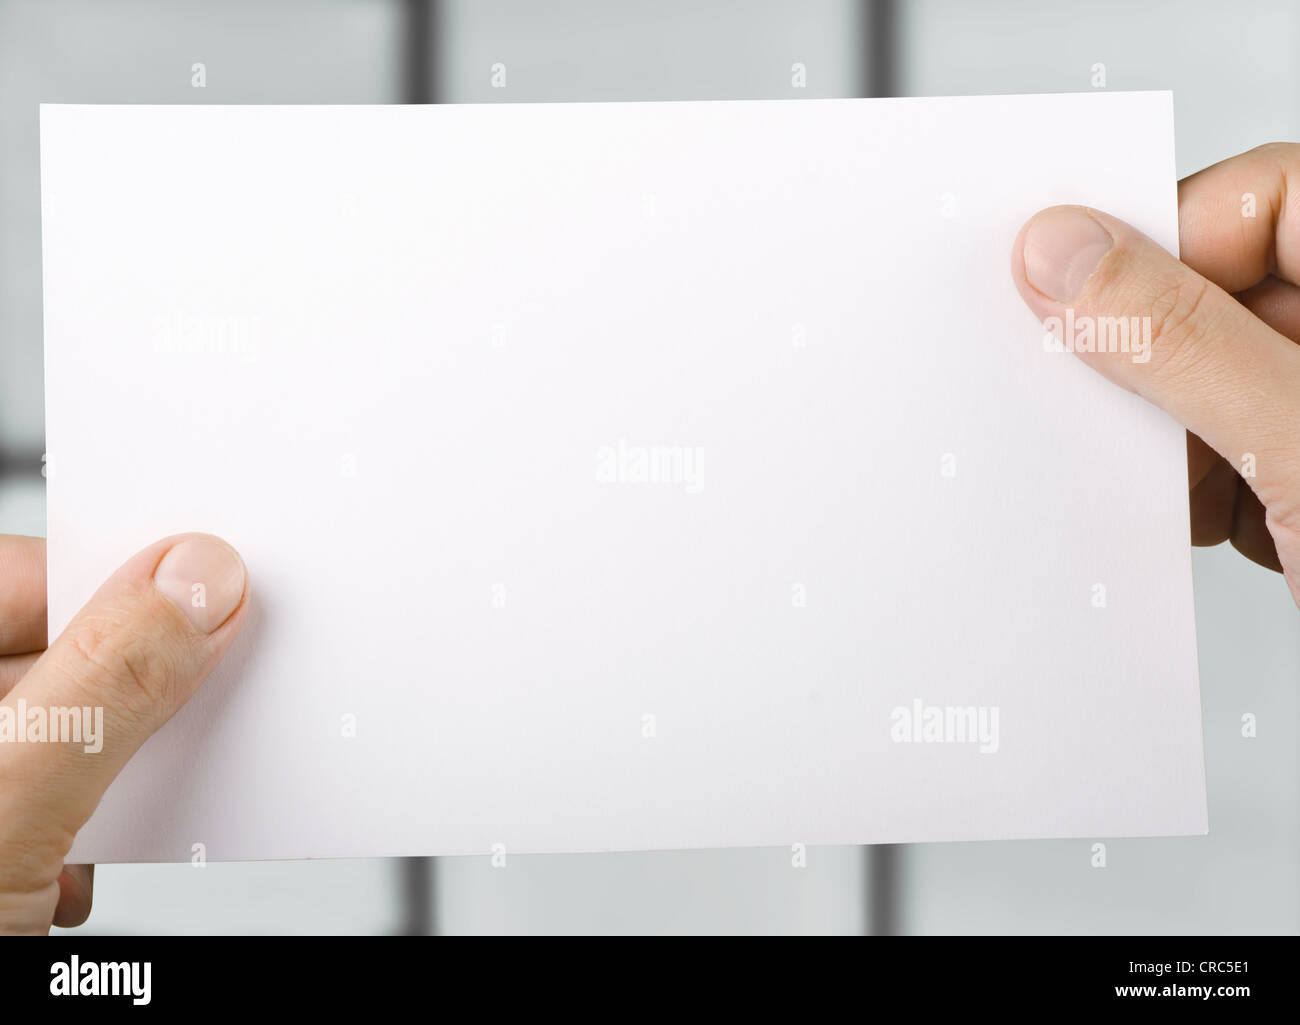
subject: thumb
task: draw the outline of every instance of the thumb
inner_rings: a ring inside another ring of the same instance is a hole
[[[113,574],[0,705],[0,725],[7,717],[28,742],[0,744],[0,893],[31,893],[56,879],[75,834],[92,814],[105,790],[134,753],[190,697],[228,649],[242,623],[247,605],[247,578],[242,559],[227,543],[206,534],[174,536],[144,549]],[[44,723],[43,742],[31,742],[37,721]]]
[[[1300,566],[1300,347],[1268,326],[1222,289],[1183,264],[1136,229],[1104,213],[1078,206],[1057,206],[1039,212],[1021,230],[1012,251],[1012,273],[1021,296],[1048,328],[1099,372],[1160,407],[1215,449],[1240,473],[1249,465],[1255,475],[1244,475],[1261,502],[1294,591],[1300,583],[1292,577]]]

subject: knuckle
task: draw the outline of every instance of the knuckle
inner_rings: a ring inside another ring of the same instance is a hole
[[[1181,276],[1162,283],[1150,300],[1152,372],[1160,376],[1184,376],[1194,371],[1196,364],[1206,356],[1214,326],[1208,313],[1205,301],[1212,287],[1208,281],[1188,276]]]
[[[176,692],[177,666],[165,647],[156,640],[143,636],[128,623],[112,617],[92,616],[73,626],[69,639],[70,645],[80,664],[84,680],[98,690],[106,686],[122,701],[127,711],[135,711],[143,716],[152,717],[170,708]]]

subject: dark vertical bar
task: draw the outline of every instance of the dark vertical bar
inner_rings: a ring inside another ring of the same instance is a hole
[[[438,0],[403,0],[401,32],[401,86],[402,102],[408,104],[425,104],[438,102],[437,76],[434,57],[438,22]],[[405,907],[400,932],[405,935],[432,935],[435,928],[434,902],[435,896],[434,859],[425,857],[399,858],[401,898]]]
[[[881,844],[864,847],[866,862],[866,894],[867,898],[866,933],[873,936],[888,936],[899,935],[901,930],[901,902],[899,898],[903,846],[895,844]]]
[[[410,104],[438,103],[437,74],[433,56],[435,48],[438,19],[438,0],[403,0],[402,31],[402,102]]]
[[[421,936],[432,935],[434,931],[434,859],[425,857],[409,857],[399,859],[401,870],[401,888],[405,909],[400,931],[402,935]]]
[[[34,448],[8,449],[0,445],[0,479],[10,476],[28,478],[38,477],[42,474],[44,452]]]
[[[861,67],[863,95],[869,97],[888,97],[897,95],[901,84],[898,72],[899,50],[899,6],[896,0],[862,0],[861,10],[862,30]]]
[[[862,94],[867,97],[889,97],[898,95],[901,88],[899,69],[900,52],[899,7],[897,0],[861,0],[860,59]],[[900,845],[884,844],[864,847],[866,904],[865,924],[868,935],[898,935],[901,929],[900,885],[903,850]]]

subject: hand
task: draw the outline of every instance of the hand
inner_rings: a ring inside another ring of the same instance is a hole
[[[1283,573],[1296,603],[1300,604],[1300,178],[1300,144],[1272,144],[1215,165],[1179,183],[1179,231],[1182,263],[1116,217],[1081,207],[1053,207],[1036,214],[1022,229],[1012,250],[1012,274],[1022,297],[1040,319],[1064,318],[1068,306],[1075,318],[1150,318],[1150,360],[1122,351],[1080,352],[1080,357],[1113,381],[1154,402],[1186,427],[1193,545],[1215,545],[1227,539],[1248,558]]]
[[[241,558],[227,543],[207,535],[188,534],[162,540],[134,556],[106,582],[57,639],[43,652],[46,643],[45,542],[36,538],[0,536],[0,932],[47,933],[52,924],[66,927],[83,923],[91,906],[93,867],[63,865],[75,835],[130,757],[195,691],[228,649],[243,622],[248,602],[247,576]],[[50,715],[50,708],[73,710],[82,734],[71,733],[71,716]]]

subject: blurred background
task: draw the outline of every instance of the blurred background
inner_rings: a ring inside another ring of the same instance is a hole
[[[1242,3],[1021,0],[862,0],[0,0],[0,532],[44,535],[42,339],[38,103],[425,103],[893,96],[1149,89],[1174,90],[1179,176],[1264,142],[1300,139],[1300,9],[1292,0],[1248,0]],[[1194,552],[1211,831],[1207,838],[1107,840],[1106,868],[1093,868],[1092,840],[811,849],[804,868],[792,868],[790,849],[514,857],[503,871],[482,858],[102,867],[96,875],[96,911],[80,932],[103,933],[792,933],[1294,933],[1300,930],[1300,618],[1280,579],[1222,548]],[[1256,716],[1257,737],[1240,735],[1245,713]],[[506,88],[492,87],[493,65],[506,66]],[[794,64],[805,67],[805,86],[792,85]]]

